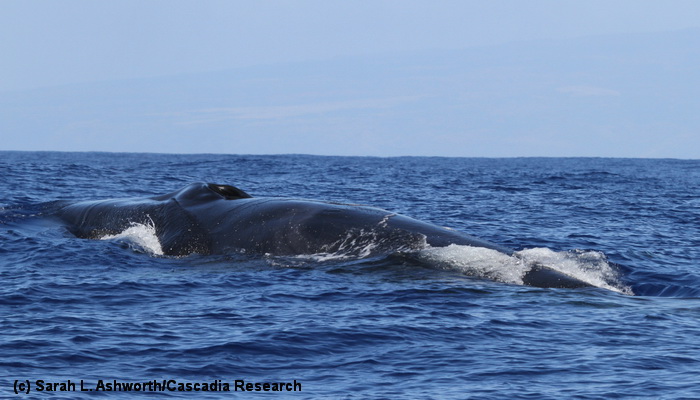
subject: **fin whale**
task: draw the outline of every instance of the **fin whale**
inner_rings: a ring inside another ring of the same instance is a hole
[[[120,233],[134,224],[152,224],[164,253],[168,255],[252,253],[280,256],[345,252],[350,255],[365,256],[373,254],[417,250],[428,246],[443,247],[452,244],[481,247],[512,255],[513,250],[457,231],[417,220],[378,208],[321,201],[284,198],[255,198],[233,186],[209,183],[194,183],[172,193],[148,198],[116,199],[78,202],[61,207],[56,213],[71,233],[80,238],[99,238]],[[587,283],[543,265],[534,265],[522,279],[526,285],[539,287],[576,288],[592,286]]]

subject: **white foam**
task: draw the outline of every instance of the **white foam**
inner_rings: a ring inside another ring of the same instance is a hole
[[[164,255],[159,239],[156,235],[155,227],[152,222],[148,224],[133,223],[131,226],[120,233],[115,235],[106,235],[99,238],[102,240],[125,240],[137,246],[147,252],[156,255]]]
[[[460,271],[466,275],[485,278],[506,283],[523,285],[523,276],[531,268],[521,260],[491,249],[480,247],[457,245],[453,244],[445,247],[429,247],[417,253],[417,258],[421,261],[435,267]]]
[[[494,250],[478,247],[454,245],[439,248],[429,247],[418,252],[418,259],[436,267],[456,270],[470,276],[480,277],[511,284],[523,284],[523,276],[535,265],[543,265],[597,287],[632,295],[631,289],[620,283],[616,271],[608,262],[604,254],[600,252],[576,250],[560,252],[555,252],[547,248],[536,248],[519,251],[510,256]]]
[[[522,250],[513,254],[524,261],[529,265],[541,264],[551,268],[597,287],[606,289],[629,295],[633,295],[632,289],[622,284],[614,267],[609,264],[604,253],[596,251],[572,250],[559,252],[555,252],[547,248],[534,248]]]
[[[384,232],[373,229],[366,230],[362,229],[348,231],[345,237],[337,241],[326,246],[323,250],[330,249],[334,250],[296,256],[296,258],[305,259],[320,262],[353,259],[362,259],[378,254],[385,254],[401,252],[411,252],[428,247],[425,235],[403,236],[396,237],[390,236],[384,236]],[[389,217],[395,215],[393,214],[386,217],[380,224],[385,224]],[[398,246],[397,242],[403,243]]]
[[[345,238],[326,246],[330,248],[338,247],[334,252],[320,252],[312,254],[303,254],[290,257],[302,260],[307,260],[317,262],[340,261],[350,259],[361,259],[370,256],[374,250],[378,247],[381,242],[377,237],[377,232],[361,230],[359,232],[353,231],[348,232]]]

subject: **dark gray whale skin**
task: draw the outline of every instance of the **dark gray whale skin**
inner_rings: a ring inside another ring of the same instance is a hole
[[[118,234],[136,223],[153,225],[165,255],[253,253],[286,256],[309,254],[345,252],[350,255],[389,254],[401,251],[418,250],[426,246],[443,247],[452,244],[482,247],[513,255],[511,249],[453,230],[413,219],[378,208],[321,201],[283,198],[254,198],[238,188],[229,185],[194,183],[172,193],[148,198],[118,199],[78,202],[60,208],[55,214],[67,225],[69,231],[79,238],[99,238],[109,234]],[[522,278],[525,284],[538,287],[570,288],[589,287],[589,284],[542,265],[536,265]]]

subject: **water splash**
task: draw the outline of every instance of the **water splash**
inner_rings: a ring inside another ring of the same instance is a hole
[[[547,248],[533,248],[516,252],[511,256],[491,249],[453,244],[445,247],[435,248],[429,247],[416,253],[418,260],[435,267],[460,271],[466,275],[490,279],[499,282],[522,285],[524,275],[535,265],[543,265],[597,287],[633,296],[632,290],[620,282],[618,274],[614,267],[608,263],[604,254],[600,252],[577,250],[558,252],[553,251]]]
[[[621,282],[618,271],[608,261],[604,253],[596,251],[578,250],[573,250],[558,252],[553,251],[547,248],[533,248],[519,251],[514,254],[515,257],[519,258],[529,265],[541,264],[551,268],[597,287],[606,289],[629,295],[634,295],[632,289]]]
[[[160,256],[164,254],[161,244],[156,234],[155,226],[152,221],[146,224],[134,223],[131,226],[120,233],[115,235],[105,235],[99,238],[101,240],[124,240],[151,254]]]
[[[411,252],[428,247],[425,235],[408,233],[400,231],[387,232],[375,229],[352,229],[347,232],[346,236],[326,246],[321,252],[310,254],[302,254],[287,258],[293,258],[318,262],[328,262],[364,259],[381,255],[387,256],[399,252]],[[388,219],[387,216],[379,225]]]
[[[419,261],[438,268],[456,270],[470,276],[481,277],[505,283],[524,285],[523,277],[530,267],[522,260],[494,250],[486,248],[452,244],[445,247],[429,247],[416,253],[416,257]]]

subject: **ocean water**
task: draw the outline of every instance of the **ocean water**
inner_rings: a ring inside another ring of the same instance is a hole
[[[168,398],[209,398],[254,397],[340,399],[562,399],[691,399],[700,396],[700,161],[635,159],[543,158],[506,159],[203,155],[21,152],[0,152],[0,397],[53,398],[72,398],[108,395],[123,398],[145,395]],[[47,214],[47,205],[56,200],[73,201],[160,195],[199,181],[232,184],[255,196],[295,197],[376,206],[439,225],[447,226],[518,250],[516,258],[460,246],[424,249],[415,256],[424,263],[409,262],[399,255],[381,258],[343,257],[329,253],[285,257],[243,255],[164,257],[150,226],[138,226],[100,240],[77,239]],[[596,287],[581,289],[544,289],[521,285],[515,272],[534,259],[591,282]],[[278,382],[278,392],[241,392],[241,388]]]

